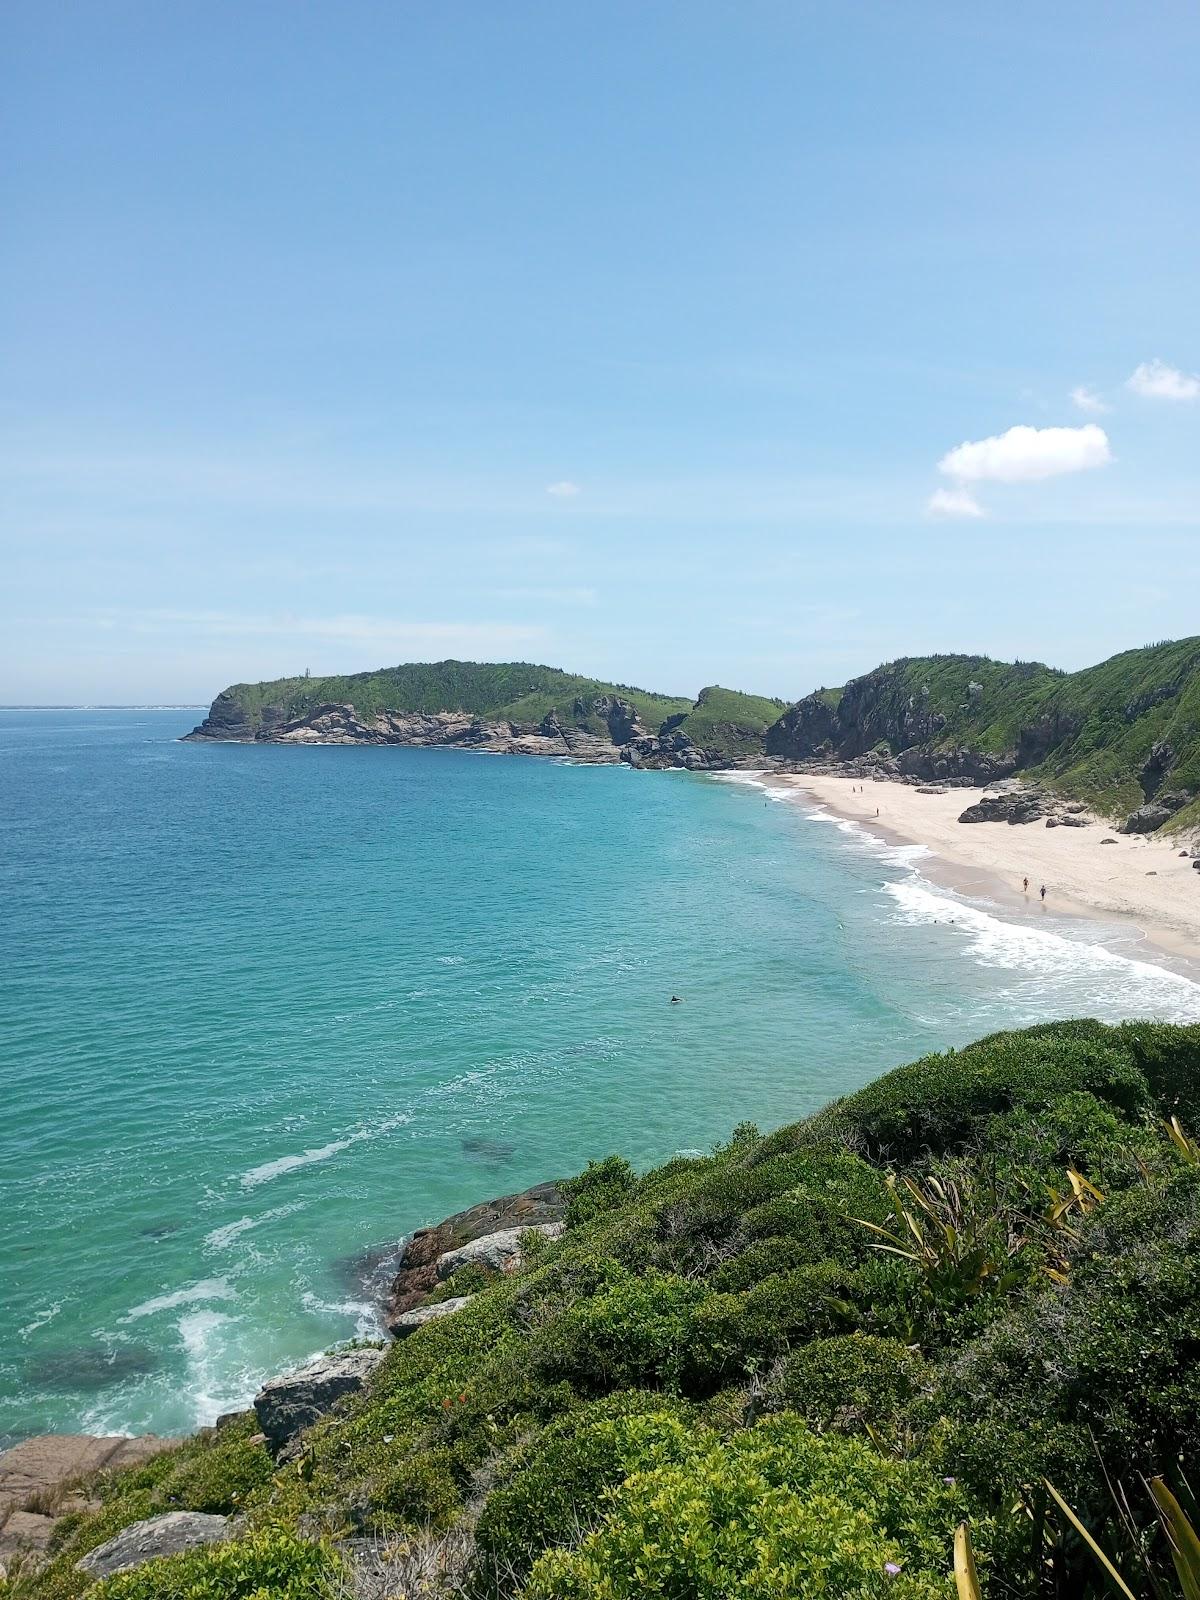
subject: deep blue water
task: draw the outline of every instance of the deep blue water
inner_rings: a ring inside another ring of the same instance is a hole
[[[922,880],[918,852],[892,849],[742,783],[440,751],[178,744],[195,712],[107,711],[0,712],[0,1437],[51,1428],[183,1431],[246,1399],[264,1376],[371,1325],[372,1309],[346,1259],[467,1203],[572,1170],[616,1148],[642,1164],[712,1144],[743,1118],[775,1126],[923,1051],[1035,1018],[1066,1014],[1200,1016],[1200,990],[1078,923],[1021,927]]]

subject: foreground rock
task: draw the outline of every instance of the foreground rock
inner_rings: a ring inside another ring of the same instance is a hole
[[[384,1349],[366,1348],[341,1352],[321,1357],[299,1369],[268,1382],[254,1398],[254,1409],[261,1429],[273,1454],[283,1453],[300,1432],[327,1414],[341,1397],[361,1390],[384,1358]]]
[[[460,1268],[469,1265],[477,1265],[494,1272],[509,1273],[519,1270],[524,1260],[524,1238],[530,1233],[550,1239],[558,1239],[566,1229],[563,1222],[549,1222],[502,1230],[474,1240],[459,1248],[445,1253],[436,1261],[436,1273],[439,1281],[444,1281]]]
[[[566,1207],[565,1199],[555,1182],[536,1185],[525,1191],[486,1201],[449,1217],[434,1227],[417,1230],[405,1246],[387,1296],[386,1317],[388,1328],[395,1334],[397,1319],[415,1307],[439,1285],[438,1262],[443,1256],[479,1239],[510,1230],[523,1230],[563,1220]]]
[[[221,1541],[227,1536],[228,1518],[224,1516],[181,1511],[166,1513],[134,1524],[91,1551],[77,1563],[77,1569],[99,1578],[140,1566],[149,1560],[172,1555]]]
[[[1047,797],[1039,790],[1015,790],[1003,793],[986,795],[978,802],[966,808],[958,818],[960,823],[1003,822],[1012,825],[1028,824],[1047,817],[1050,807]]]
[[[464,1295],[422,1305],[411,1310],[397,1315],[392,1321],[391,1330],[395,1338],[399,1339],[407,1336],[432,1322],[453,1314],[462,1309],[473,1296]]]

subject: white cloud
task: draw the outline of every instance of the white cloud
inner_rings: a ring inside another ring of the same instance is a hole
[[[581,490],[579,485],[569,480],[564,480],[547,485],[545,492],[549,495],[558,498],[571,498],[579,495]]]
[[[951,517],[981,518],[987,514],[968,488],[960,487],[952,489],[939,488],[931,495],[926,508],[929,514],[940,516]]]
[[[1070,391],[1070,399],[1078,409],[1091,414],[1107,414],[1113,408],[1106,402],[1093,390],[1085,385],[1078,385]]]
[[[947,453],[938,463],[939,472],[963,482],[995,481],[1002,482],[1028,482],[1102,466],[1113,460],[1104,429],[1093,423],[1076,428],[1017,425],[1000,435],[977,441],[966,441]]]
[[[1193,400],[1200,396],[1200,377],[1184,373],[1156,358],[1151,361],[1141,363],[1130,376],[1126,385],[1133,392],[1143,397],[1182,401]]]

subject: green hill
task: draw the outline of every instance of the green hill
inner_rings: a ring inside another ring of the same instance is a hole
[[[754,696],[716,686],[711,686],[702,690],[691,710],[664,724],[664,733],[677,728],[699,748],[718,753],[731,759],[761,757],[767,729],[778,720],[786,708],[786,702]]]
[[[262,727],[264,708],[276,709],[285,721],[303,715],[324,703],[350,704],[364,719],[382,712],[431,713],[458,711],[482,718],[535,726],[552,713],[567,723],[575,720],[574,701],[602,697],[621,698],[634,706],[646,728],[656,729],[666,718],[688,712],[691,700],[597,680],[548,667],[523,663],[486,664],[449,660],[435,663],[417,663],[341,676],[301,677],[232,685],[217,698],[244,712],[246,736],[253,736]]]
[[[900,759],[901,769],[936,776],[960,770],[986,777],[1017,771],[1112,814],[1127,813],[1151,801],[1173,814],[1173,827],[1200,824],[1200,638],[1194,637],[1124,652],[1094,667],[1066,674],[1037,663],[1002,663],[978,656],[938,656],[899,659],[847,684],[839,691],[821,691],[794,705],[766,736],[769,753],[801,760],[824,751],[849,759],[873,751]]]
[[[566,1235],[528,1241],[524,1266],[509,1276],[463,1266],[434,1292],[468,1301],[391,1348],[370,1385],[305,1434],[299,1454],[273,1464],[250,1415],[88,1490],[94,1503],[59,1524],[51,1567],[7,1592],[32,1600],[313,1599],[417,1593],[487,1600],[946,1600],[955,1527],[969,1524],[986,1597],[1101,1599],[1115,1590],[1043,1486],[1047,1477],[1120,1564],[1136,1600],[1179,1594],[1145,1483],[1159,1473],[1185,1501],[1200,1442],[1200,1151],[1186,1136],[1200,1129],[1200,1027],[1078,1021],[1008,1032],[903,1067],[809,1119],[764,1135],[747,1124],[707,1157],[681,1157],[641,1176],[614,1155],[569,1181]],[[84,1553],[132,1522],[169,1510],[237,1513],[230,1543],[150,1565],[95,1587],[75,1566]],[[347,1584],[342,1561],[376,1562],[377,1587]]]

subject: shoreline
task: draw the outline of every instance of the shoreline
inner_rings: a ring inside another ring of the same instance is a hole
[[[1200,983],[1200,874],[1180,855],[1181,843],[1147,836],[1117,834],[1108,820],[1094,817],[1088,829],[1048,829],[1036,822],[1017,826],[1002,822],[958,823],[958,815],[986,792],[986,788],[954,788],[943,794],[921,794],[915,786],[879,780],[864,781],[833,775],[759,772],[755,779],[769,789],[807,795],[841,819],[851,821],[893,844],[922,846],[931,853],[921,867],[922,874],[943,887],[994,902],[1016,920],[1035,924],[1043,914],[1064,914],[1121,928],[1153,947],[1146,957]],[[1049,890],[1044,904],[1037,893],[1043,882]],[[1027,897],[1021,886],[1025,875],[1031,882]]]

